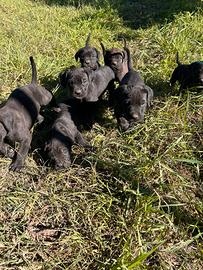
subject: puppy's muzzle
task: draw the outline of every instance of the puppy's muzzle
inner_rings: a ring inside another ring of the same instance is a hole
[[[131,116],[131,120],[130,121],[131,123],[138,122],[143,122],[144,120],[144,116],[140,115],[137,113],[133,113]]]
[[[84,64],[89,65],[91,63],[90,59],[85,59]]]
[[[81,98],[82,96],[82,90],[80,89],[74,89],[73,94],[76,98]]]
[[[138,121],[140,117],[139,116],[137,113],[134,113],[132,116],[132,117],[134,121]]]

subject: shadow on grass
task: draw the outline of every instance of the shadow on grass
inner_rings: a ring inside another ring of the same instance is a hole
[[[101,177],[101,186],[102,192],[109,194],[109,191],[112,196],[118,199],[118,204],[122,207],[127,209],[134,208],[137,200],[137,193],[142,194],[148,196],[153,196],[155,195],[154,191],[149,188],[149,187],[142,183],[142,180],[137,170],[136,164],[128,165],[124,165],[118,164],[111,162],[105,161],[100,159],[100,160],[95,159],[94,154],[90,153],[89,158],[87,153],[83,153],[77,157],[74,163],[79,165],[84,168],[92,167],[92,164],[95,164],[95,168],[97,172]]]
[[[175,201],[163,198],[162,204],[162,208],[161,209],[168,214],[172,214],[174,218],[174,221],[175,225],[182,226],[187,226],[188,231],[189,231],[192,233],[193,237],[200,233],[203,233],[203,224],[202,220],[203,216],[202,213],[194,211],[196,212],[192,213],[191,211],[186,210],[186,206],[174,206],[178,203]]]
[[[45,0],[41,2],[43,2],[49,5],[53,5],[74,6],[77,8],[81,8],[85,5],[89,5],[97,7],[109,8],[110,6],[118,12],[119,16],[123,18],[125,25],[134,29],[141,27],[145,28],[150,25],[157,23],[162,23],[166,20],[172,21],[174,15],[178,13],[187,11],[194,12],[199,8],[203,7],[202,0],[178,0],[180,1],[174,0],[167,1],[155,0],[108,0],[104,1],[100,0],[92,1],[94,0]]]
[[[58,80],[48,76],[46,77],[44,77],[40,78],[40,82],[47,90],[51,91],[55,88],[56,88],[58,84]]]

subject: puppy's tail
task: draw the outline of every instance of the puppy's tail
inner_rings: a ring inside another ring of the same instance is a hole
[[[125,37],[121,37],[122,41],[123,39],[124,45],[124,49],[126,49],[127,45]]]
[[[100,42],[100,44],[102,48],[103,56],[105,56],[106,52],[106,50],[102,42]]]
[[[89,45],[91,33],[89,33],[86,40],[85,47],[89,47]]]
[[[179,59],[179,53],[177,51],[176,56],[176,63],[179,65],[181,65],[181,63]]]
[[[30,56],[30,60],[32,71],[32,78],[31,82],[32,84],[36,84],[37,82],[37,74],[36,65],[32,56]]]
[[[128,69],[131,70],[133,69],[133,65],[131,56],[129,48],[127,47],[127,43],[125,37],[121,37],[121,39],[122,39],[124,43],[124,47],[123,48],[126,52],[127,53],[128,65]]]

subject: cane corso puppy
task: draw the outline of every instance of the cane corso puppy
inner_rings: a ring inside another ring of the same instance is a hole
[[[197,61],[190,64],[181,64],[180,60],[179,62],[179,56],[177,52],[176,57],[176,62],[178,66],[175,68],[172,74],[170,81],[171,86],[174,86],[177,80],[180,85],[179,91],[184,90],[184,89],[196,86],[203,86],[203,61]]]
[[[60,73],[59,77],[60,83],[62,87],[68,90],[68,94],[70,94],[70,97],[73,98],[88,102],[94,102],[98,101],[99,97],[104,93],[110,81],[114,79],[115,77],[113,70],[109,67],[107,66],[103,66],[98,68],[98,69],[94,71],[89,68],[74,68],[68,69]]]
[[[132,64],[132,60],[130,56],[130,52],[127,46],[126,47],[126,42],[125,38],[122,38],[124,42],[124,46],[123,49],[114,48],[110,49],[105,49],[105,48],[102,42],[100,43],[102,48],[105,65],[111,67],[115,74],[115,81],[119,82],[120,83],[122,79],[129,71],[129,70],[133,69]],[[111,81],[107,88],[108,88],[109,98],[109,106],[113,108],[114,98],[115,85],[114,81]]]
[[[119,86],[115,91],[114,98],[114,110],[115,114],[118,124],[119,128],[124,131],[133,126],[137,122],[142,122],[144,119],[144,113],[151,105],[153,97],[153,90],[148,86],[144,82],[137,71],[130,70],[123,78]]]
[[[105,48],[102,42],[100,43],[102,48],[104,60],[105,65],[111,67],[115,74],[115,77],[116,81],[121,82],[121,81],[124,76],[129,70],[129,65],[131,68],[131,61],[129,64],[128,55],[128,48],[126,46],[126,41],[125,41],[123,49],[115,48],[109,49],[105,49]]]
[[[69,106],[61,102],[56,110],[58,112],[57,117],[52,126],[51,131],[51,137],[48,143],[45,147],[45,149],[48,153],[49,158],[53,162],[55,169],[60,169],[67,168],[70,166],[71,162],[71,148],[73,144],[78,144],[82,146],[87,147],[89,148],[90,146],[84,139],[82,135],[78,130],[71,118],[71,115],[69,111]]]
[[[88,67],[93,70],[95,70],[100,67],[99,60],[100,54],[98,50],[95,47],[91,47],[89,44],[90,38],[90,34],[89,32],[86,42],[85,47],[84,47],[80,49],[76,52],[75,57],[76,61],[80,60],[81,66],[82,67]]]
[[[25,86],[20,87],[14,90],[10,95],[5,103],[1,106],[0,111],[0,153],[7,157],[12,158],[12,162],[9,168],[14,171],[19,171],[23,166],[30,147],[32,136],[30,131],[34,123],[38,120],[39,122],[43,121],[43,117],[39,114],[41,106],[47,105],[52,99],[52,94],[47,90],[43,87],[37,84],[37,77],[36,66],[33,58],[31,55],[30,60],[32,68],[32,79],[31,83]],[[17,143],[15,142],[19,143],[19,148],[16,153],[10,145]]]

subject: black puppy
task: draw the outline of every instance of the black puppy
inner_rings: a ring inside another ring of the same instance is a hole
[[[76,52],[75,57],[76,61],[78,61],[78,57],[80,59],[81,67],[88,67],[93,70],[95,70],[100,67],[99,60],[100,54],[98,50],[94,47],[90,47],[89,43],[90,39],[90,34],[89,32],[86,42],[85,47],[84,47],[80,49]]]
[[[59,75],[60,83],[62,87],[69,90],[68,94],[70,94],[70,97],[81,100],[82,101],[90,102],[94,102],[98,101],[99,97],[104,93],[110,81],[114,79],[115,77],[113,70],[109,67],[107,66],[103,66],[98,68],[98,69],[94,71],[89,68],[75,68],[67,69]]]
[[[18,171],[23,167],[25,159],[27,155],[29,150],[32,137],[30,130],[37,119],[39,122],[43,121],[43,117],[39,113],[42,105],[46,105],[50,102],[52,98],[52,94],[47,90],[43,87],[37,84],[37,77],[36,66],[32,56],[31,55],[30,60],[32,68],[32,79],[31,83],[25,86],[15,89],[10,95],[5,103],[0,109],[0,153],[4,155],[13,159],[10,168],[11,170]],[[13,143],[14,143],[19,142],[19,148],[16,154],[8,143]],[[8,144],[4,141],[7,140]]]
[[[102,46],[105,64],[109,65],[113,69],[115,73],[116,78],[119,83],[119,87],[113,91],[112,87],[110,94],[111,104],[113,104],[115,115],[117,119],[118,125],[122,130],[126,130],[130,127],[136,122],[141,122],[144,118],[144,114],[147,108],[151,106],[151,102],[153,98],[153,90],[145,84],[140,75],[137,71],[133,70],[131,57],[129,49],[126,44],[126,41],[123,37],[124,43],[123,50],[115,48],[108,50],[105,49],[103,44],[101,42],[101,46]]]
[[[171,77],[170,81],[171,87],[172,85],[173,87],[177,80],[178,81],[180,85],[179,91],[184,90],[184,89],[196,86],[203,86],[203,61],[195,62],[194,62],[190,64],[181,64],[180,60],[179,62],[179,56],[177,52],[176,57],[176,62],[178,65],[174,70]]]
[[[110,49],[105,49],[105,48],[102,42],[100,43],[102,48],[105,65],[111,67],[115,74],[115,81],[119,82],[120,83],[122,79],[129,71],[129,70],[133,68],[132,65],[132,61],[130,56],[130,52],[126,45],[126,41],[125,38],[122,38],[124,42],[124,46],[123,49],[114,48]],[[107,88],[109,96],[108,97],[109,107],[113,107],[114,100],[115,82],[111,81]]]
[[[70,166],[71,162],[71,148],[73,144],[78,144],[82,146],[87,147],[89,148],[90,146],[84,139],[82,135],[78,130],[71,118],[68,105],[61,103],[57,106],[60,107],[56,109],[58,113],[57,117],[52,126],[51,131],[51,137],[49,141],[45,147],[45,150],[48,151],[48,155],[54,164],[55,169],[60,169],[67,168]]]
[[[116,81],[121,82],[121,81],[125,74],[129,71],[129,67],[128,54],[126,50],[126,42],[124,48],[124,49],[115,48],[109,49],[105,49],[103,43],[100,43],[102,48],[104,60],[105,65],[111,67],[115,74],[115,77]],[[131,67],[131,62],[130,65]]]
[[[118,126],[124,131],[131,127],[135,122],[142,122],[144,119],[144,113],[151,105],[153,97],[153,90],[148,86],[144,82],[141,77],[139,73],[131,69],[124,77],[119,86],[115,91],[114,96],[114,110],[116,118],[117,118]]]

